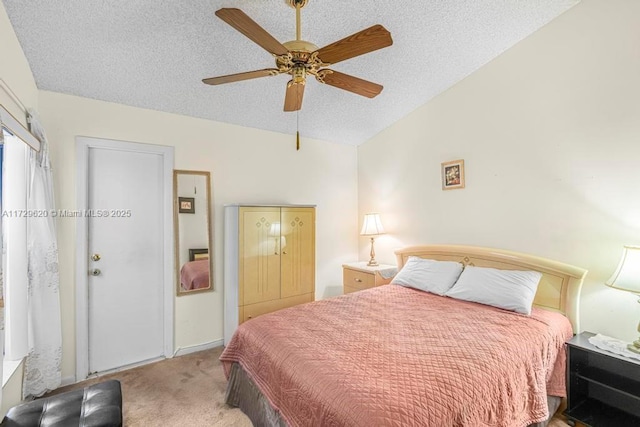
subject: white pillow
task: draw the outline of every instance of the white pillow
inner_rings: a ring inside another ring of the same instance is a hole
[[[533,301],[542,274],[533,271],[499,270],[498,269],[467,266],[455,284],[445,295],[457,299],[485,304],[520,313],[530,315]]]
[[[392,283],[433,293],[442,296],[456,282],[462,271],[462,264],[458,262],[448,261],[439,261],[411,256],[401,270],[393,279]]]

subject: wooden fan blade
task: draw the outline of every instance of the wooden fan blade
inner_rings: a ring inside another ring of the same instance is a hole
[[[215,12],[218,17],[269,52],[276,55],[285,55],[289,52],[283,45],[241,10],[236,8],[223,8]]]
[[[360,95],[370,98],[377,96],[382,91],[383,86],[375,83],[342,73],[335,71],[325,74],[323,78],[324,83]]]
[[[203,83],[211,85],[218,85],[227,83],[240,81],[263,77],[272,75],[276,75],[280,73],[278,69],[262,69],[264,70],[259,70],[228,75],[209,78],[203,79]]]
[[[303,97],[305,88],[305,84],[300,83],[294,84],[291,80],[287,86],[284,107],[284,111],[288,112],[300,110],[302,105]]]
[[[393,45],[393,41],[389,32],[381,25],[375,25],[343,39],[326,46],[318,50],[318,58],[328,64],[332,64]]]

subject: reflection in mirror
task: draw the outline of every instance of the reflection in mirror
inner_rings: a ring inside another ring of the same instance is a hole
[[[182,295],[204,291],[213,290],[213,268],[211,216],[210,209],[211,204],[210,173],[205,171],[174,170],[174,213],[175,251],[177,278],[177,295]]]

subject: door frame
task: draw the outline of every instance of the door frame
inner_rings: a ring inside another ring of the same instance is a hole
[[[174,241],[173,218],[173,183],[174,147],[80,136],[76,136],[76,205],[78,210],[88,209],[88,170],[89,152],[90,148],[112,149],[142,153],[159,154],[163,160],[163,221],[163,285],[164,319],[163,323],[164,337],[163,349],[165,358],[173,358],[174,336]],[[89,269],[88,256],[88,220],[83,214],[76,218],[76,354],[76,381],[81,381],[87,378],[89,371],[88,273]]]

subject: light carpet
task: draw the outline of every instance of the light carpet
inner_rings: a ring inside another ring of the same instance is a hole
[[[76,389],[98,382],[110,379],[120,380],[122,386],[124,425],[128,427],[153,427],[157,426],[170,427],[174,426],[187,427],[211,426],[252,427],[251,421],[238,409],[230,407],[224,403],[224,398],[227,382],[224,376],[223,369],[218,359],[223,347],[217,348],[161,361],[88,380],[58,389],[54,393]]]
[[[219,358],[222,347],[212,349],[161,361],[88,380],[56,390],[53,394],[80,388],[90,384],[110,379],[120,380],[122,386],[125,427],[153,427],[157,426],[170,427],[228,426],[233,427],[252,427],[251,421],[238,409],[230,407],[223,402],[227,383]],[[548,427],[564,427],[569,426],[559,418],[554,418]]]

